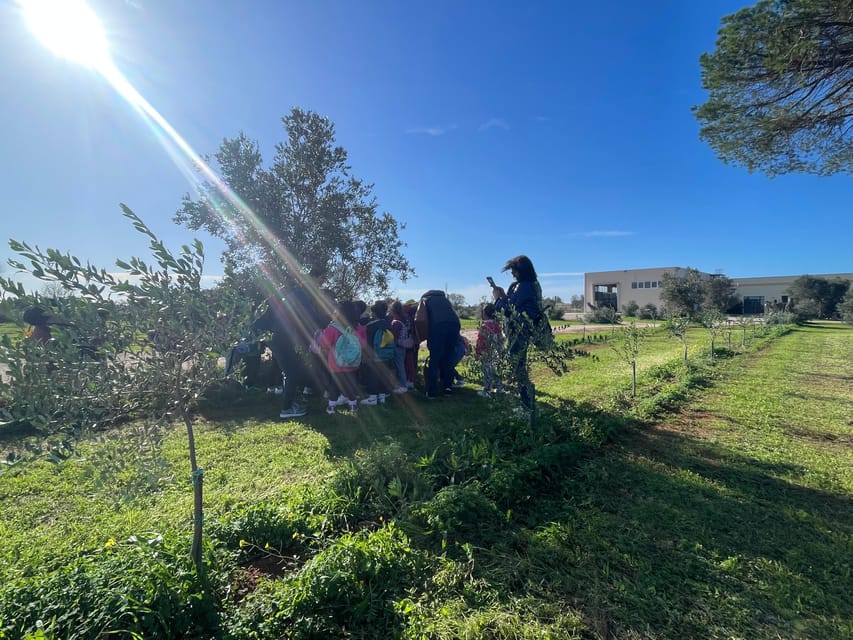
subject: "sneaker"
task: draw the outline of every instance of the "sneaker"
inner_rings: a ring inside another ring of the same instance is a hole
[[[330,415],[334,415],[336,412],[336,403],[332,402],[329,402],[326,409],[326,413]]]
[[[361,405],[370,406],[374,406],[378,404],[378,397],[374,394],[372,394],[367,397],[361,400],[360,403]]]
[[[284,392],[282,387],[270,387],[268,388],[267,389],[267,393],[272,393],[276,395],[280,395]]]
[[[300,417],[306,415],[307,412],[305,407],[297,403],[293,403],[290,408],[284,409],[280,412],[280,418]]]
[[[406,385],[408,389],[412,389],[415,387],[415,383],[412,381],[408,381]]]
[[[434,401],[439,399],[439,396],[435,395],[426,394],[426,399],[430,401]]]
[[[465,380],[461,378],[459,379],[458,379],[452,383],[452,386],[457,388],[462,387],[465,385]]]
[[[340,394],[335,402],[338,406],[343,405],[348,404],[349,400],[346,396],[345,397],[342,393],[341,396]]]
[[[487,397],[489,396],[489,392],[488,391],[484,389],[485,390],[479,390],[476,392],[478,396],[483,397]]]
[[[348,402],[349,406],[349,410],[353,413],[356,413],[358,408],[358,402],[356,401],[350,401]]]
[[[453,389],[451,388],[453,387],[447,387],[442,391],[446,394],[452,394]]]
[[[408,388],[405,386],[401,386],[394,388],[391,393],[398,394],[408,393]]]
[[[383,393],[379,394],[378,395],[378,401],[381,405],[385,403],[387,398],[387,394]]]
[[[305,386],[302,391],[303,395],[313,395],[313,389],[309,386]]]

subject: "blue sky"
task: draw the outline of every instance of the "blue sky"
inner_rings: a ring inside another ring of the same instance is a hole
[[[347,149],[354,174],[372,183],[380,206],[408,226],[402,233],[417,278],[395,289],[405,299],[432,287],[462,293],[472,304],[488,293],[487,274],[505,285],[509,277],[499,272],[506,259],[524,252],[535,262],[546,296],[582,293],[584,271],[681,265],[738,276],[849,272],[853,217],[849,212],[850,178],[795,175],[772,179],[721,163],[700,139],[690,107],[703,101],[698,55],[713,48],[720,19],[748,2],[429,2],[106,0],[90,3],[105,25],[117,67],[199,154],[214,153],[222,139],[242,131],[259,142],[267,160],[281,137],[280,120],[294,105],[319,112],[335,122],[338,143]],[[9,257],[8,237],[63,250],[110,269],[115,258],[146,254],[146,244],[120,214],[118,202],[129,204],[172,248],[200,236],[208,250],[207,273],[220,274],[218,241],[173,225],[171,219],[191,185],[145,122],[97,73],[54,56],[31,35],[15,2],[0,3],[0,116],[4,134],[0,152],[2,259]]]

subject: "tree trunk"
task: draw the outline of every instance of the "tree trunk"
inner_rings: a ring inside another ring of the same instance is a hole
[[[686,367],[688,363],[688,352],[687,345],[688,344],[684,343],[683,354],[683,362]]]
[[[193,429],[191,419],[185,408],[182,408],[182,416],[186,426],[192,475],[194,504],[193,511],[193,535],[191,551],[191,556],[200,576],[203,572],[202,554],[203,512],[203,469],[199,468],[197,463]]]

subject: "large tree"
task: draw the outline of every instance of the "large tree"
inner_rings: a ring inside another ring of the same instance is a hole
[[[714,276],[708,280],[703,282],[704,296],[702,309],[707,312],[713,310],[724,313],[737,304],[736,286],[732,280],[726,276],[721,274]]]
[[[662,277],[662,288],[660,294],[661,299],[664,303],[670,315],[680,315],[693,316],[701,307],[705,294],[704,284],[700,273],[697,269],[689,267],[677,273],[664,273]]]
[[[700,137],[711,145],[723,161],[744,166],[750,171],[759,170],[771,175],[795,171],[825,175],[850,171],[853,166],[853,29],[853,0],[762,0],[755,5],[724,17],[714,52],[701,55],[702,85],[709,93],[707,102],[693,109],[701,125]]]
[[[803,275],[794,280],[787,291],[792,300],[795,312],[804,319],[815,318],[832,318],[838,315],[838,307],[850,287],[850,281],[839,278],[829,279],[815,276]]]
[[[392,273],[404,281],[414,272],[401,251],[405,245],[399,236],[402,225],[387,212],[380,213],[372,191],[374,187],[352,176],[347,161],[347,152],[335,143],[334,125],[327,118],[295,107],[282,121],[286,139],[276,145],[274,158],[268,169],[264,167],[258,144],[241,133],[236,138],[224,140],[214,157],[223,181],[240,200],[229,198],[219,186],[209,182],[204,184],[197,201],[187,195],[175,216],[175,221],[194,230],[202,228],[225,241],[227,249],[222,257],[228,274],[240,277],[263,275],[266,285],[278,286],[292,282],[304,268],[323,267],[329,275],[328,285],[339,297],[350,298],[363,293],[387,291]]]

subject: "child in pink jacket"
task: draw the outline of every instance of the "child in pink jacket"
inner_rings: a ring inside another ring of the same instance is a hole
[[[351,331],[357,338],[362,350],[367,344],[365,327],[359,324],[359,309],[353,302],[345,302],[340,305],[335,317],[319,336],[318,341],[321,351],[326,357],[326,363],[329,371],[327,392],[328,400],[327,413],[334,414],[337,406],[347,405],[352,412],[357,411],[358,383],[358,375],[359,365],[351,366],[346,366],[339,364],[335,356],[335,347],[343,332]]]

